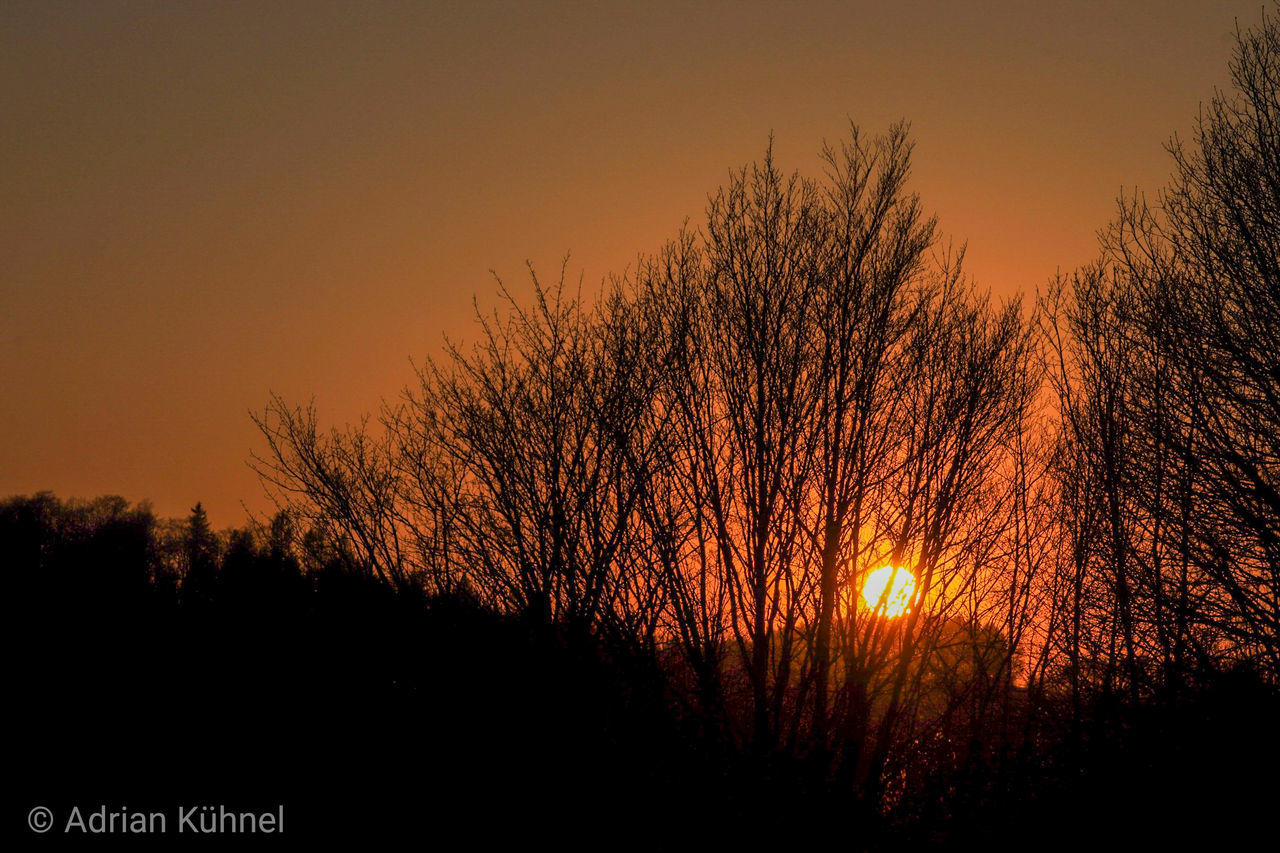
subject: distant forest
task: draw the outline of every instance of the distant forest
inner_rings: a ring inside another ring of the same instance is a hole
[[[16,698],[28,737],[18,764],[50,796],[160,801],[173,790],[295,804],[297,834],[462,833],[481,848],[497,841],[585,848],[752,849],[827,840],[852,849],[1184,845],[1274,830],[1280,742],[1280,19],[1238,31],[1229,87],[1203,105],[1189,138],[1168,143],[1172,178],[1156,195],[1126,195],[1100,231],[1098,258],[1022,299],[997,303],[977,287],[910,183],[913,146],[906,123],[824,146],[819,177],[786,172],[768,151],[709,195],[705,217],[595,293],[533,275],[528,303],[499,283],[502,309],[481,315],[481,339],[424,361],[404,394],[358,425],[330,429],[312,406],[275,397],[254,417],[263,438],[253,463],[280,511],[237,531],[213,532],[201,506],[176,521],[110,496],[82,503],[42,494],[0,502],[0,550],[20,649]],[[900,614],[864,597],[864,580],[885,565],[905,569],[913,580]]]

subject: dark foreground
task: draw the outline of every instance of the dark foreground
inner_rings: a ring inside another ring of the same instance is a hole
[[[693,713],[682,707],[657,661],[620,651],[570,629],[497,614],[461,596],[433,598],[402,592],[335,567],[309,573],[270,549],[232,549],[200,596],[185,596],[137,570],[127,535],[112,543],[110,531],[78,547],[49,548],[11,517],[0,532],[10,655],[8,767],[14,790],[4,827],[26,850],[124,841],[168,848],[181,840],[224,849],[230,840],[268,846],[320,840],[367,843],[375,849],[401,839],[432,849],[764,849],[835,843],[842,849],[1183,848],[1273,837],[1280,707],[1274,693],[1247,672],[1218,674],[1178,702],[1097,708],[1075,743],[1039,743],[1001,779],[972,778],[933,819],[913,820],[880,817],[804,759],[757,755],[708,735]],[[53,827],[38,834],[27,825],[34,807],[49,808]]]

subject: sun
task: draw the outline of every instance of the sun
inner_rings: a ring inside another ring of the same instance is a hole
[[[889,617],[898,617],[908,612],[915,587],[915,579],[907,569],[893,566],[885,566],[870,573],[865,579],[862,590],[862,598],[867,608]]]

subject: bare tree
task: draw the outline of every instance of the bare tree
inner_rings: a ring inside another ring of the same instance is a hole
[[[534,306],[521,308],[503,288],[508,314],[484,320],[482,341],[468,353],[452,347],[445,362],[428,364],[409,398],[411,411],[434,413],[429,422],[419,419],[415,443],[453,461],[457,475],[456,544],[463,571],[494,603],[553,622],[618,631],[625,637],[652,639],[657,621],[657,587],[640,553],[641,508],[656,464],[660,415],[651,405],[667,358],[667,348],[652,336],[648,304],[613,291],[592,310],[565,292],[563,276],[555,288],[545,289],[534,276]]]
[[[1133,697],[1154,668],[1176,689],[1191,667],[1225,657],[1254,660],[1275,673],[1280,663],[1280,443],[1280,217],[1280,137],[1280,24],[1266,15],[1260,27],[1239,33],[1231,69],[1234,91],[1217,94],[1202,111],[1190,144],[1176,139],[1168,146],[1176,167],[1172,182],[1151,206],[1138,196],[1122,199],[1117,217],[1103,233],[1103,260],[1073,277],[1058,382],[1067,431],[1063,473],[1081,493],[1067,514],[1074,526],[1079,574],[1075,607],[1110,629],[1089,637],[1076,618],[1073,655],[1090,643],[1106,689],[1119,669]]]
[[[421,585],[429,576],[421,554],[414,554],[411,541],[429,533],[417,517],[407,517],[401,498],[404,492],[398,457],[384,428],[366,417],[360,424],[342,429],[322,430],[314,403],[302,408],[274,395],[262,413],[252,415],[267,444],[266,453],[253,455],[251,463],[279,508],[316,530],[353,570],[372,574],[400,588]]]
[[[922,304],[914,288],[929,260],[928,253],[936,239],[936,219],[924,217],[918,196],[906,192],[912,149],[905,124],[898,124],[886,136],[866,141],[854,126],[849,140],[823,150],[828,171],[824,191],[828,222],[822,283],[814,309],[819,346],[815,412],[811,423],[810,452],[817,462],[804,528],[820,558],[818,615],[814,643],[813,737],[820,745],[826,742],[832,654],[832,633],[840,585],[855,581],[849,568],[857,565],[868,544],[861,540],[875,479],[883,473],[895,403],[895,359],[902,357],[903,341]]]

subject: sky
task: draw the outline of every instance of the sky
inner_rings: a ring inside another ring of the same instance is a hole
[[[1033,293],[1053,275],[1087,262],[1121,191],[1157,191],[1172,171],[1164,146],[1172,134],[1189,135],[1199,106],[1226,84],[1235,28],[1261,21],[1262,1],[716,3],[374,3],[70,3],[6,0],[0,12],[0,496],[51,490],[66,498],[113,494],[152,502],[158,515],[181,515],[202,500],[216,525],[233,526],[270,507],[246,460],[263,446],[250,417],[273,393],[316,406],[326,423],[345,425],[397,395],[414,374],[410,361],[438,353],[445,339],[474,340],[475,310],[495,307],[494,272],[519,296],[529,292],[526,262],[553,280],[567,255],[570,278],[594,286],[702,217],[708,192],[764,151],[771,133],[781,166],[817,176],[822,141],[840,139],[851,121],[874,133],[905,117],[916,143],[912,184],[949,238],[968,244],[968,273],[1000,298]]]

